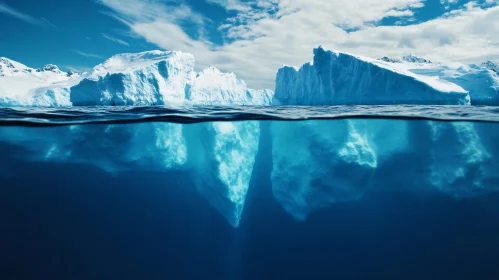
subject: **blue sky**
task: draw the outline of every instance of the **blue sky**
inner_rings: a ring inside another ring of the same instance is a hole
[[[2,27],[0,45],[0,56],[4,56],[33,67],[39,67],[48,63],[57,64],[63,69],[87,70],[114,54],[128,52],[137,52],[155,49],[176,50],[193,53],[196,57],[198,68],[214,65],[225,71],[232,71],[256,88],[272,87],[276,69],[282,64],[299,65],[311,59],[313,47],[320,45],[372,57],[385,56],[400,56],[410,53],[427,57],[432,60],[480,63],[485,60],[499,60],[499,0],[328,0],[93,0],[0,0],[0,23]]]

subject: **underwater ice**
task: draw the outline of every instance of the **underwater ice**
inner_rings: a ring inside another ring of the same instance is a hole
[[[271,135],[261,137],[270,140],[271,149],[260,150],[260,121],[204,123],[186,125],[167,123],[149,123],[118,125],[91,125],[49,128],[3,127],[0,131],[0,141],[28,149],[26,153],[18,154],[25,160],[91,164],[112,173],[132,170],[137,171],[159,171],[178,170],[193,180],[199,193],[235,227],[239,226],[252,176],[263,176],[253,172],[257,154],[261,159],[272,160],[271,180],[274,197],[288,213],[298,220],[304,220],[316,211],[334,204],[357,200],[369,191],[398,188],[410,191],[426,190],[441,193],[458,199],[477,196],[499,190],[499,148],[497,144],[499,134],[491,124],[482,123],[357,119],[345,120],[283,121],[269,122],[270,130],[261,130]]]

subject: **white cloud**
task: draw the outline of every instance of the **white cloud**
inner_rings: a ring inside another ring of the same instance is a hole
[[[7,4],[0,3],[0,14],[2,13],[7,14],[30,24],[42,26],[46,27],[53,26],[51,27],[55,26],[52,24],[47,20],[42,18],[41,20],[35,18],[25,13],[18,11],[15,9],[6,5]]]
[[[82,56],[92,58],[104,59],[103,57],[98,55],[84,52],[77,50],[71,50],[75,53]]]
[[[125,41],[118,38],[113,37],[108,35],[104,33],[102,33],[102,36],[107,39],[113,42],[127,46],[129,46],[129,43]]]
[[[227,10],[248,10],[248,7],[246,3],[246,5],[239,0],[206,0],[206,2],[220,5],[221,6]]]
[[[281,64],[300,65],[312,58],[312,49],[320,45],[371,57],[390,56],[399,56],[411,53],[439,61],[479,62],[488,59],[499,59],[499,36],[499,7],[487,8],[469,5],[465,8],[428,22],[404,26],[377,26],[373,24],[394,13],[402,11],[408,16],[413,9],[421,8],[425,2],[417,0],[340,0],[334,1],[312,0],[257,0],[250,2],[236,2],[245,7],[237,9],[237,15],[229,20],[219,28],[227,40],[223,46],[217,46],[202,36],[196,39],[188,36],[178,23],[191,17],[201,27],[207,21],[184,5],[168,6],[154,0],[97,0],[113,10],[120,19],[130,27],[132,31],[142,36],[148,41],[168,50],[180,50],[193,53],[196,57],[198,67],[213,65],[225,71],[233,71],[251,86],[258,88],[273,88],[276,73]],[[348,32],[344,29],[357,31]]]
[[[414,15],[414,12],[410,10],[389,10],[389,11],[385,13],[385,17],[409,17]]]

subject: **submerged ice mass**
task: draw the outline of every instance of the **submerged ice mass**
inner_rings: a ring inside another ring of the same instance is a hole
[[[368,181],[372,176],[377,164],[376,156],[367,138],[365,121],[343,120],[335,122],[319,121],[313,121],[296,123],[290,122],[276,122],[272,124],[272,151],[273,167],[271,176],[273,192],[276,198],[291,215],[300,220],[304,220],[312,212],[320,208],[328,206],[333,203],[350,201],[359,199],[363,194]]]
[[[350,119],[346,120],[275,121],[268,123],[269,129],[260,130],[260,121],[212,122],[185,125],[181,124],[151,122],[121,125],[76,125],[50,128],[4,127],[0,130],[0,142],[21,147],[26,151],[17,155],[24,160],[73,164],[90,164],[112,173],[132,171],[149,171],[166,172],[173,169],[193,180],[199,193],[236,228],[240,223],[253,176],[269,176],[274,197],[286,212],[298,220],[305,220],[316,211],[334,204],[354,201],[362,198],[365,193],[384,190],[388,187],[409,191],[425,190],[444,194],[457,199],[473,197],[499,190],[499,149],[496,144],[499,136],[493,124],[483,123],[420,121],[410,120]],[[272,163],[269,174],[254,173],[254,164],[263,164],[263,160]],[[260,138],[271,142],[260,145]]]
[[[186,168],[192,172],[199,192],[204,195],[210,204],[214,207],[236,228],[239,224],[244,206],[255,161],[259,146],[260,126],[259,122],[219,122],[215,123],[198,124],[185,127],[185,134],[187,141],[188,156],[189,161]]]

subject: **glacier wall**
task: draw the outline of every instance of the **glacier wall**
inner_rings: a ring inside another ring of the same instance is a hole
[[[339,52],[327,51],[321,47],[314,49],[314,62],[305,64],[299,69],[287,66],[280,68],[277,74],[274,101],[274,105],[340,105],[363,104],[381,105],[396,104],[470,104],[469,94],[464,89],[453,83],[434,77],[418,75],[406,70],[392,67],[387,63]]]
[[[256,176],[269,176],[274,197],[284,210],[298,220],[304,220],[317,211],[333,204],[359,200],[367,192],[385,190],[438,192],[457,199],[473,197],[499,191],[499,153],[497,124],[482,123],[392,120],[366,119],[345,120],[279,121],[269,122],[269,130],[260,130],[260,122],[254,121],[203,123],[186,125],[167,123],[145,123],[121,125],[80,125],[50,128],[6,127],[0,128],[0,143],[18,146],[27,151],[17,155],[22,161],[61,162],[68,164],[90,164],[115,174],[130,171],[165,171],[176,170],[193,181],[199,193],[236,228],[240,223],[252,178]],[[254,173],[254,166],[262,160],[272,160],[272,168],[268,174]],[[260,149],[260,139],[269,139],[269,149]]]

